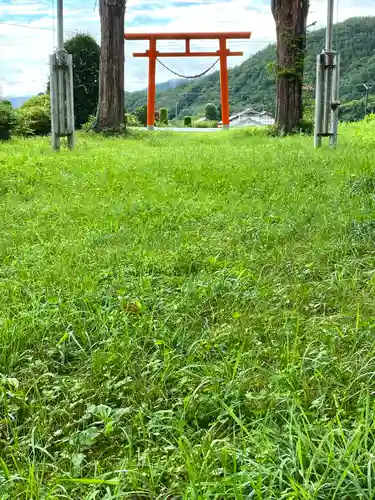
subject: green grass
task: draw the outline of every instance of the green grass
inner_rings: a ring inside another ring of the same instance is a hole
[[[16,141],[0,147],[0,500],[31,499],[163,499],[167,500],[240,499],[375,499],[375,424],[374,420],[375,362],[375,222],[374,124],[369,123],[342,128],[338,150],[313,150],[311,138],[296,137],[283,140],[252,136],[250,132],[173,135],[167,132],[123,140],[80,136],[75,152],[51,153],[48,140]]]

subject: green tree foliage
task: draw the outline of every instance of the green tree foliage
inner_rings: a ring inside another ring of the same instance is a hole
[[[208,103],[205,108],[205,116],[208,120],[215,121],[217,120],[218,116],[218,111],[216,105],[212,103]]]
[[[341,53],[341,79],[340,100],[343,105],[354,100],[362,100],[364,95],[362,84],[375,82],[375,17],[360,17],[349,19],[334,26],[334,48]],[[275,74],[276,49],[275,45],[270,45],[229,71],[229,83],[231,112],[237,112],[249,107],[253,107],[259,110],[265,109],[270,112],[275,113]],[[191,115],[204,111],[207,102],[216,102],[220,94],[219,71],[191,82],[180,85],[173,89],[162,90],[158,92],[156,102],[158,106],[173,109],[179,102],[179,109],[187,109]],[[325,29],[308,32],[305,62],[304,82],[315,86],[316,56],[323,49],[325,42]],[[131,112],[145,100],[146,91],[139,91],[126,94],[127,109]],[[363,115],[356,115],[357,119],[362,119]],[[375,87],[373,91],[375,97]]]
[[[137,119],[141,124],[141,125],[146,126],[147,122],[147,105],[142,105],[144,106],[139,106],[136,108],[134,113]]]
[[[134,114],[126,113],[125,114],[125,118],[124,122],[126,126],[133,127],[137,127],[141,126],[141,124],[138,119]]]
[[[168,109],[166,108],[162,108],[160,109],[159,120],[160,124],[164,125],[168,125]]]
[[[16,114],[14,110],[10,101],[2,100],[4,101],[0,101],[0,141],[10,139],[12,131],[16,123]]]
[[[191,127],[192,125],[192,117],[190,116],[185,116],[184,121],[184,126],[187,127]]]
[[[344,103],[340,109],[340,114],[341,120],[349,122],[357,121],[363,119],[365,116],[365,99],[363,98]],[[369,98],[368,105],[368,113],[372,113],[375,108],[375,95]]]
[[[99,87],[99,69],[100,47],[96,41],[89,35],[83,33],[79,33],[65,42],[65,48],[68,53],[72,54],[73,64],[74,109],[75,111],[75,126],[80,129],[82,125],[87,122],[89,116],[96,113],[98,103]]]
[[[50,133],[51,129],[51,118],[50,95],[46,93],[47,94],[40,94],[30,99],[23,104],[19,110],[18,123],[15,132],[21,135],[46,135]]]

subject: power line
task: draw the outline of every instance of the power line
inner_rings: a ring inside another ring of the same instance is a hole
[[[11,23],[4,21],[0,21],[0,25],[6,26],[19,27],[33,29],[38,30],[42,30],[53,31],[53,28],[41,27],[34,26],[30,25],[26,25],[17,23]]]

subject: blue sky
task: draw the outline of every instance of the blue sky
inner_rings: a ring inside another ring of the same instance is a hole
[[[126,30],[130,32],[155,31],[235,31],[244,30],[253,32],[251,41],[233,42],[233,48],[244,51],[246,57],[260,49],[269,41],[274,40],[274,23],[270,10],[270,0],[128,0],[126,19]],[[0,0],[0,91],[3,96],[18,96],[34,94],[43,91],[48,77],[48,56],[54,49],[56,38],[54,16],[54,6],[57,0]],[[79,31],[84,31],[91,34],[100,42],[99,34],[100,30],[98,8],[95,0],[65,0],[65,38]],[[132,59],[132,52],[141,50],[146,46],[141,42],[126,42],[126,89],[131,90],[145,87],[147,80],[147,61],[143,59]],[[375,15],[375,0],[340,0],[339,9],[335,16],[340,21],[356,15]],[[187,74],[198,73],[214,61],[202,59],[168,59],[167,64],[179,72]],[[324,26],[326,14],[326,0],[311,0],[309,22],[317,21],[319,26]],[[159,66],[157,72],[157,80],[161,82],[172,78],[171,74]],[[167,50],[179,50],[179,42],[164,42],[160,48]],[[196,47],[216,49],[215,41],[197,42]],[[231,58],[231,65],[240,63],[242,58]]]

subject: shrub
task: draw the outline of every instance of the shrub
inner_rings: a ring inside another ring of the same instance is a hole
[[[51,131],[51,119],[50,96],[49,94],[41,94],[34,97],[25,102],[21,107],[19,111],[19,120],[15,131],[20,135],[48,135]]]
[[[274,125],[270,125],[265,127],[266,131],[266,133],[268,136],[275,137],[279,136],[280,134],[278,126],[275,123]]]
[[[184,126],[187,127],[192,127],[192,117],[190,116],[185,116],[184,121]]]
[[[208,103],[205,108],[205,116],[208,120],[215,121],[216,121],[218,117],[218,113],[217,108],[214,103]]]
[[[314,131],[314,123],[312,119],[310,120],[304,119],[300,121],[298,125],[298,131],[303,134],[308,135],[312,135]]]
[[[50,94],[48,93],[40,93],[24,102],[21,107],[20,110],[22,110],[35,107],[44,108],[48,110],[50,110],[51,105],[50,104]]]
[[[135,115],[138,120],[142,126],[146,126],[147,122],[147,105],[143,106],[141,106],[136,108],[135,113]]]
[[[195,122],[194,127],[197,128],[217,128],[218,124],[218,122],[216,121],[212,121],[208,120],[208,121],[199,122]]]
[[[37,107],[32,107],[20,111],[19,116],[19,122],[16,129],[16,133],[20,135],[48,135],[51,131],[51,117],[49,112],[45,108]]]
[[[127,116],[130,116],[134,118],[133,115],[129,115],[125,114],[124,119],[124,123],[116,127],[112,127],[103,129],[99,132],[105,137],[113,137],[126,136],[130,135],[127,130],[126,125]],[[95,124],[96,126],[96,115],[90,115],[86,123],[82,125],[81,130],[86,133],[96,133]]]
[[[312,135],[314,131],[314,124],[312,121],[308,120],[301,120],[293,131],[292,134],[299,134]],[[267,135],[274,137],[278,136],[282,137],[285,135],[282,130],[280,130],[276,123],[273,125],[265,127]]]
[[[142,126],[137,117],[133,114],[129,113],[125,113],[125,119],[124,121],[126,126],[133,127],[138,127]]]
[[[81,128],[82,131],[87,133],[93,131],[96,120],[96,116],[94,115],[90,115],[87,120],[86,123],[83,124]]]
[[[168,109],[166,108],[161,108],[160,111],[159,117],[159,121],[161,125],[168,125]]]
[[[0,101],[0,140],[9,140],[11,136],[12,131],[16,123],[16,114],[12,107],[11,103],[8,101]]]

